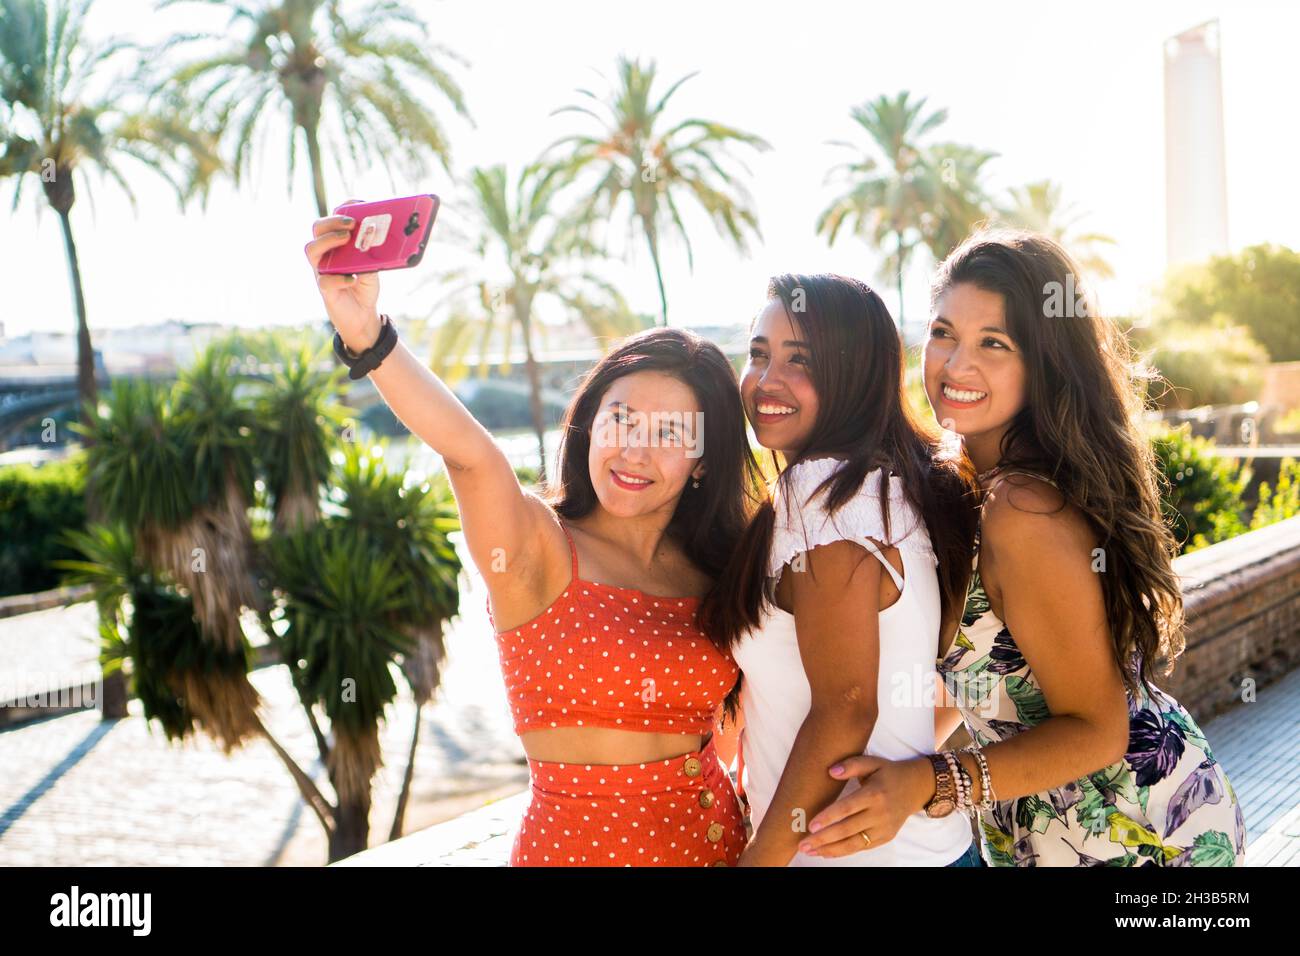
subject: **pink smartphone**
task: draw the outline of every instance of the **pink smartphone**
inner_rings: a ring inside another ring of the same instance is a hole
[[[355,220],[348,242],[326,252],[318,264],[320,274],[342,274],[365,273],[413,267],[421,261],[439,206],[439,197],[432,193],[343,206],[335,211],[335,215],[347,215]]]

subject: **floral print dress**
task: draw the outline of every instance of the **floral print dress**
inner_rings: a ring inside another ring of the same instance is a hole
[[[992,866],[1243,866],[1247,828],[1234,791],[1196,722],[1176,700],[1158,690],[1153,695],[1143,689],[1138,697],[1128,693],[1130,732],[1128,751],[1122,760],[1052,790],[995,803],[995,809],[980,816],[985,860]],[[955,699],[968,732],[981,747],[1003,741],[1046,720],[1050,715],[1043,693],[1006,626],[993,613],[978,575],[978,548],[961,627],[948,654],[937,662],[938,673]]]

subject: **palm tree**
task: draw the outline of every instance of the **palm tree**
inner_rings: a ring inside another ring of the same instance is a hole
[[[504,339],[503,361],[508,359],[514,331],[518,330],[523,344],[533,426],[538,442],[541,474],[546,474],[545,429],[540,368],[537,360],[535,334],[543,324],[535,319],[538,302],[555,307],[582,324],[595,338],[615,339],[641,326],[616,288],[589,269],[572,265],[579,257],[593,252],[577,219],[557,216],[552,209],[563,176],[556,168],[537,163],[525,167],[511,185],[505,166],[472,169],[470,175],[475,258],[481,263],[494,259],[505,262],[502,272],[490,275],[483,267],[444,274],[442,281],[452,280],[442,304],[450,306],[449,318],[438,327],[432,349],[434,371],[454,379],[465,370],[465,354],[474,342],[481,360],[494,337]]]
[[[134,208],[135,197],[119,164],[130,157],[169,181],[182,205],[194,194],[204,194],[220,164],[210,139],[177,102],[165,101],[149,112],[132,108],[134,85],[130,79],[106,75],[116,56],[134,48],[121,40],[92,41],[83,33],[90,0],[0,0],[0,177],[17,177],[12,206],[16,211],[27,175],[36,178],[61,224],[77,322],[77,378],[81,423],[90,426],[97,397],[92,347],[78,253],[69,216],[77,198],[76,179],[83,179],[82,192],[91,196],[85,172],[92,167],[122,187]]]
[[[947,110],[941,109],[926,114],[924,97],[914,100],[906,90],[893,97],[883,95],[851,109],[851,119],[868,135],[866,147],[843,141],[832,143],[855,151],[858,157],[832,168],[826,180],[842,179],[849,187],[819,215],[815,229],[832,245],[844,226],[875,245],[885,257],[880,270],[880,278],[896,277],[899,306],[899,325],[904,325],[902,278],[912,249],[926,240],[926,214],[935,208],[942,189],[941,171],[927,156],[923,138],[947,120]]]
[[[292,182],[300,131],[306,147],[318,215],[328,215],[321,134],[337,133],[339,138],[326,144],[341,168],[344,153],[361,169],[377,158],[391,176],[391,157],[404,157],[411,177],[417,180],[428,172],[422,150],[428,150],[447,168],[451,150],[444,130],[413,83],[427,84],[448,100],[459,115],[469,119],[460,87],[443,66],[444,59],[464,63],[452,51],[431,41],[423,19],[405,4],[390,0],[369,5],[362,12],[345,14],[335,0],[209,0],[210,4],[229,8],[231,16],[226,29],[176,36],[154,53],[160,61],[173,46],[206,43],[215,48],[169,72],[154,88],[171,89],[190,103],[203,103],[225,139],[233,138],[232,161],[236,185],[250,165],[255,134],[270,110],[286,107],[292,124],[289,134],[289,175]],[[197,0],[160,0],[159,9]]]
[[[1009,190],[1009,201],[1001,211],[1001,216],[1012,225],[1046,235],[1069,250],[1082,267],[1098,278],[1112,278],[1115,272],[1098,246],[1116,245],[1116,239],[1102,233],[1078,231],[1078,225],[1086,216],[1075,204],[1065,202],[1061,185],[1046,179],[1029,183],[1021,187]]]
[[[618,82],[603,99],[586,89],[576,91],[598,105],[601,113],[586,105],[567,105],[552,113],[575,112],[591,117],[601,127],[595,134],[566,136],[549,148],[567,147],[569,153],[556,164],[568,180],[590,170],[595,180],[578,218],[583,222],[612,221],[619,213],[620,200],[627,197],[629,235],[638,227],[647,241],[660,293],[662,324],[667,325],[667,302],[661,267],[661,244],[664,236],[674,231],[685,242],[689,266],[693,271],[693,250],[677,203],[690,196],[703,208],[721,235],[742,252],[747,250],[746,233],[762,238],[749,194],[723,163],[733,160],[748,174],[750,170],[728,152],[737,143],[763,151],[771,147],[760,137],[714,121],[688,118],[665,129],[664,111],[671,97],[695,72],[676,81],[657,100],[651,97],[656,75],[656,63],[618,57]]]
[[[992,202],[982,180],[984,166],[999,154],[961,144],[946,142],[933,145],[926,153],[926,160],[937,177],[937,200],[933,207],[923,211],[921,229],[923,242],[936,262],[940,262],[973,231],[991,216]]]

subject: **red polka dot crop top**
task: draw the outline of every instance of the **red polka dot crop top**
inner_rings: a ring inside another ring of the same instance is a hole
[[[634,589],[580,579],[576,549],[568,529],[563,526],[571,554],[571,581],[562,594],[541,614],[516,628],[495,634],[516,733],[566,726],[584,726],[666,733],[707,734],[714,728],[722,702],[740,675],[731,654],[719,650],[694,623],[697,598],[656,596]]]

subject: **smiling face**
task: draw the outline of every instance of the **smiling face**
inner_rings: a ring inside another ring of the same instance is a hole
[[[1021,351],[1007,332],[1003,296],[966,282],[954,285],[938,299],[924,352],[924,382],[929,402],[940,425],[963,436],[975,465],[984,471],[997,463],[998,445],[1009,424],[1025,402],[1025,368]]]
[[[816,422],[818,399],[812,383],[809,346],[800,338],[780,298],[772,298],[755,320],[751,334],[749,359],[743,371],[740,385],[742,402],[757,439],[764,447],[780,451],[790,458],[805,446]]]
[[[702,409],[692,389],[680,380],[663,372],[641,371],[619,377],[605,390],[593,420],[588,463],[590,478],[601,505],[611,514],[621,517],[643,516],[662,509],[671,515],[689,480],[704,476]]]

